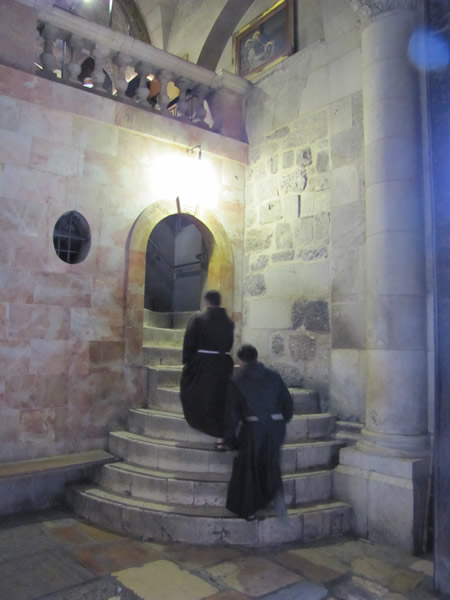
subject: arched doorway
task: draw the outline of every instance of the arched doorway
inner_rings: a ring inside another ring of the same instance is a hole
[[[154,229],[169,216],[172,220],[179,214],[174,209],[175,203],[165,201],[152,203],[140,214],[133,227],[128,240],[126,276],[125,343],[125,359],[128,364],[143,365],[142,355],[144,314],[145,310],[147,245]],[[214,212],[199,204],[193,212],[185,211],[182,215],[185,224],[194,225],[200,232],[208,254],[207,268],[203,276],[202,288],[218,289],[221,293],[223,305],[231,315],[233,311],[233,292],[234,276],[232,248],[228,235]]]
[[[178,213],[167,217],[155,226],[148,239],[146,256],[144,309],[160,312],[175,312],[194,311],[199,309],[204,286],[207,280],[209,259],[214,243],[212,235],[208,228],[191,214]]]

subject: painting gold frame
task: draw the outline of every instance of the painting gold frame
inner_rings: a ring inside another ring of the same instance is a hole
[[[233,59],[236,74],[247,79],[252,79],[290,55],[294,52],[294,0],[280,0],[270,8],[233,35]]]

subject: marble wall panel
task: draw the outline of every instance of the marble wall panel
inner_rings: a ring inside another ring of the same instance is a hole
[[[96,371],[110,371],[122,369],[123,358],[124,354],[124,347],[122,341],[93,341],[89,343],[89,363],[91,372]]]
[[[66,307],[39,305],[12,304],[10,307],[8,333],[10,338],[33,339],[68,339],[70,331],[70,309]]]
[[[0,373],[29,373],[30,359],[31,352],[29,340],[0,340]]]
[[[27,273],[10,269],[0,269],[0,302],[12,302],[27,303],[32,302],[34,278]]]
[[[20,115],[19,132],[37,138],[41,141],[45,140],[51,143],[60,144],[71,144],[73,133],[73,121],[70,115],[63,114],[62,112],[55,112],[41,105],[37,105],[33,102],[19,102]],[[39,84],[37,87],[41,88],[41,80],[38,80]]]
[[[2,448],[0,451],[0,456],[3,460],[4,450],[7,445],[13,448],[19,439],[20,425],[20,410],[2,409],[2,417],[0,420],[0,437],[2,441]]]
[[[31,144],[32,140],[29,135],[22,135],[16,132],[1,129],[2,142],[0,145],[0,162],[15,165],[28,165],[30,160],[31,152]]]
[[[124,305],[125,294],[124,287],[124,282],[123,277],[118,278],[114,277],[99,275],[93,278],[91,301],[93,308],[100,308],[107,306],[112,310],[121,309]],[[99,271],[101,274],[101,262],[99,259]]]
[[[20,441],[38,441],[42,439],[50,441],[55,439],[56,413],[54,409],[34,409],[30,410],[26,409],[21,411],[20,416]]]
[[[64,407],[67,403],[68,393],[68,374],[65,373],[57,375],[45,375],[41,374],[27,375],[23,374],[17,375],[9,375],[6,378],[5,393],[5,406],[11,409],[15,409],[22,410],[27,409]]]
[[[74,126],[72,140],[73,145],[83,151],[86,150],[113,156],[118,156],[119,146],[121,151],[130,149],[123,143],[123,138],[124,134],[116,127],[110,124],[89,120],[76,116],[73,120]]]
[[[112,310],[88,308],[71,308],[70,324],[71,338],[86,341],[98,340],[103,341],[114,341],[123,340],[124,315],[123,310]]]
[[[3,196],[10,198],[15,198],[37,204],[42,207],[45,202],[53,202],[58,203],[60,199],[65,197],[65,181],[63,177],[49,173],[45,173],[37,170],[30,170],[23,167],[11,165],[6,165],[4,170],[3,183]]]
[[[45,234],[41,233],[40,235],[30,234],[31,235],[14,232],[2,232],[3,239],[2,244],[6,244],[7,248],[6,259],[7,257],[7,264],[10,268],[30,273],[45,269],[47,259],[47,240]]]
[[[0,96],[0,128],[4,130],[14,131],[18,130],[20,122],[20,103],[13,98],[8,97],[4,96]]]
[[[32,144],[30,164],[31,168],[63,176],[71,176],[77,174],[82,167],[82,158],[77,149],[70,146],[56,143],[47,139],[34,139]]]
[[[33,288],[33,301],[37,304],[42,304],[75,307],[89,307],[91,304],[92,283],[91,278],[81,276],[75,273],[36,273]]]
[[[9,304],[5,303],[0,303],[0,339],[6,339],[8,336],[7,332],[8,330],[9,308]]]
[[[68,373],[71,367],[73,347],[73,342],[66,340],[44,340],[32,339],[30,342],[30,363],[29,372],[32,374],[39,374],[56,375]]]
[[[46,81],[34,75],[12,69],[4,65],[0,65],[0,94],[6,96],[19,100],[29,101],[39,106],[48,106],[52,95],[52,85],[50,81]]]

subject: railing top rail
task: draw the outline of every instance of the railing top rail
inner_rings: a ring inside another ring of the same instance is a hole
[[[156,68],[159,72],[165,70],[177,77],[184,77],[210,89],[225,88],[242,95],[246,93],[250,85],[250,82],[229,72],[221,70],[217,73],[173,55],[129,36],[94,23],[57,7],[47,5],[41,8],[38,17],[40,21],[54,26],[63,31],[90,41],[95,41],[96,45],[104,46],[111,51],[131,56],[152,68]],[[42,3],[46,4],[45,0],[28,0],[28,2]]]

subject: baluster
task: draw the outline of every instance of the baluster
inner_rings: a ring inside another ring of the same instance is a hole
[[[72,34],[70,38],[67,43],[67,47],[70,49],[71,54],[70,61],[67,67],[69,75],[69,81],[74,83],[81,84],[81,82],[77,79],[81,71],[81,64],[84,57],[82,51],[85,46],[85,40],[82,38],[73,34]]]
[[[94,51],[93,49],[92,55],[95,60],[95,65],[94,70],[92,74],[92,78],[94,83],[94,88],[98,91],[104,92],[105,91],[103,86],[105,82],[106,75],[103,69],[104,63],[109,54],[109,50],[101,45],[96,45]]]
[[[195,121],[199,121],[201,125],[204,124],[204,120],[207,113],[204,107],[205,98],[208,91],[207,87],[201,84],[200,84],[195,87],[194,94],[197,99],[197,105],[195,111]]]
[[[147,75],[152,71],[152,66],[147,63],[140,61],[135,67],[136,72],[140,78],[139,85],[136,91],[136,102],[141,104],[147,101],[149,94],[149,89],[147,86]]]
[[[173,75],[169,72],[165,70],[159,71],[158,77],[161,86],[161,90],[159,96],[159,104],[161,113],[165,115],[169,115],[170,111],[167,107],[170,100],[167,89],[170,82],[173,81]]]
[[[132,58],[119,52],[116,56],[114,61],[118,69],[118,75],[116,83],[116,87],[119,98],[125,98],[125,93],[129,84],[126,80],[126,71],[128,66],[132,64]]]
[[[56,59],[54,53],[54,43],[60,36],[59,30],[56,26],[47,23],[42,27],[41,36],[44,40],[44,49],[40,57],[42,63],[43,69],[46,74],[54,76],[53,72],[56,66]]]
[[[181,118],[185,117],[187,116],[188,104],[186,97],[187,91],[191,86],[191,82],[187,79],[181,76],[176,82],[177,87],[179,88],[179,97],[178,101],[176,105],[177,111]]]

